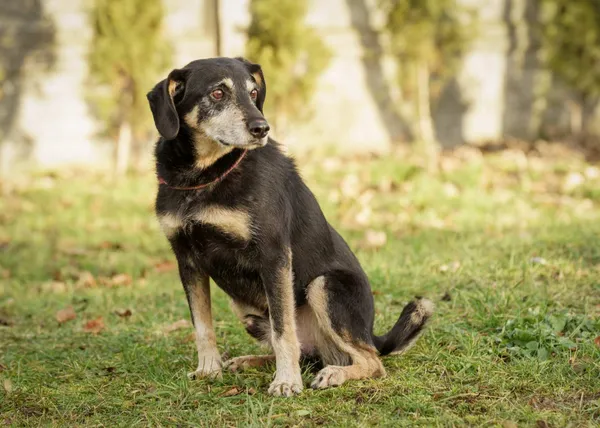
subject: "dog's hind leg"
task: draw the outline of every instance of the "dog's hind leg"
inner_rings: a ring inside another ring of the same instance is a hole
[[[311,385],[314,389],[342,385],[346,380],[386,376],[385,370],[377,355],[377,351],[369,337],[372,330],[372,297],[364,294],[368,287],[359,284],[345,284],[341,281],[354,281],[353,277],[339,278],[332,276],[317,277],[308,287],[307,294],[308,303],[314,312],[320,332],[317,348],[325,366],[316,376]]]
[[[227,369],[232,372],[241,371],[250,368],[257,368],[262,367],[270,363],[275,362],[275,355],[249,355],[245,356],[236,357],[232,358],[223,363],[223,367]]]

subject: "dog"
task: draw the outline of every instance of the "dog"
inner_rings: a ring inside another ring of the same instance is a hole
[[[419,297],[405,306],[392,330],[380,337],[373,333],[374,303],[368,279],[354,254],[341,236],[326,220],[314,196],[302,180],[293,161],[269,135],[270,127],[263,114],[266,92],[266,81],[261,67],[243,58],[214,58],[194,61],[182,68],[174,70],[146,95],[160,137],[155,147],[158,190],[155,209],[160,225],[174,252],[194,325],[199,363],[191,378],[220,376],[224,368],[234,371],[275,362],[276,372],[268,391],[273,396],[290,396],[303,391],[300,363],[301,356],[317,358],[323,366],[310,385],[316,389],[338,386],[348,380],[381,377],[387,375],[379,356],[403,353],[415,342],[433,312],[433,303]],[[235,357],[223,363],[217,348],[212,321],[209,281],[210,277],[230,297],[232,308],[249,334],[269,347],[273,354]]]

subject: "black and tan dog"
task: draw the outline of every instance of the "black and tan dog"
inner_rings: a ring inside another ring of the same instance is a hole
[[[266,84],[260,66],[239,58],[218,58],[194,61],[183,68],[174,70],[147,95],[160,138],[156,146],[156,164],[159,181],[156,210],[163,231],[169,240],[178,262],[196,333],[199,365],[191,377],[220,375],[223,366],[234,370],[259,366],[269,361],[276,361],[276,373],[268,392],[277,396],[290,396],[303,390],[299,360],[301,355],[317,357],[325,365],[312,382],[313,389],[340,385],[347,380],[384,376],[385,372],[378,355],[403,352],[415,341],[433,310],[432,302],[419,298],[406,306],[391,331],[381,337],[373,334],[374,305],[369,282],[358,261],[343,239],[327,222],[314,196],[301,179],[292,160],[283,154],[276,142],[268,138],[269,126],[262,113],[266,94]],[[243,356],[221,363],[212,324],[209,277],[231,297],[232,307],[251,335],[269,346],[275,355]]]

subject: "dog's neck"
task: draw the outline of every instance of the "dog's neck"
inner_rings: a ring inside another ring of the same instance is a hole
[[[155,150],[157,175],[160,183],[175,189],[186,190],[204,189],[222,180],[229,174],[239,167],[246,153],[246,150],[235,148],[227,148],[221,151],[213,149],[206,145],[199,146],[189,131],[182,129],[176,139],[168,141],[160,138]]]

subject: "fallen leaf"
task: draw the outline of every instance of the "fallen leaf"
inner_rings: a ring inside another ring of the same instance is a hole
[[[120,274],[114,275],[111,279],[113,287],[114,286],[126,286],[131,284],[132,283],[132,279],[130,275],[124,273]]]
[[[63,293],[67,290],[67,286],[64,282],[60,281],[53,281],[41,285],[43,286],[41,287],[44,292]]]
[[[8,327],[13,325],[14,324],[11,320],[4,318],[0,318],[0,326],[6,326]]]
[[[515,422],[509,421],[505,421],[502,423],[502,427],[505,428],[518,428],[518,426]]]
[[[0,269],[0,278],[5,279],[9,279],[11,276],[11,271],[8,269]]]
[[[180,329],[187,328],[191,325],[190,324],[189,321],[185,319],[181,319],[165,327],[163,330],[165,333],[169,333]]]
[[[296,416],[300,416],[300,417],[309,415],[310,413],[310,411],[306,409],[299,409],[301,410],[297,410],[295,413]]]
[[[97,283],[96,284],[96,280],[92,274],[88,271],[82,271],[84,272],[80,272],[79,277],[77,281],[77,287],[84,288],[91,288],[96,287]]]
[[[76,318],[76,314],[72,306],[69,306],[56,312],[55,317],[59,324],[61,324],[74,319]]]
[[[0,363],[0,372],[4,371],[6,370],[6,366]]]
[[[115,314],[122,318],[127,318],[131,316],[132,315],[132,311],[129,309],[118,309],[114,311]]]
[[[440,272],[450,272],[454,273],[455,272],[459,269],[461,265],[459,261],[454,261],[450,263],[442,265],[439,268]]]
[[[546,265],[547,263],[547,262],[544,258],[540,257],[534,257],[530,259],[530,263],[535,264]]]
[[[255,389],[251,387],[251,388],[248,389],[247,392],[248,395],[253,395],[257,392],[256,391]]]
[[[221,394],[222,397],[227,397],[239,395],[241,392],[241,390],[236,387],[234,387],[230,389]]]
[[[74,256],[81,256],[85,255],[89,253],[89,250],[85,248],[81,247],[64,247],[59,249],[61,252],[67,255]]]
[[[539,428],[549,428],[549,424],[546,421],[542,420],[537,420],[536,423],[536,427]]]
[[[101,249],[118,250],[123,250],[123,246],[122,244],[117,242],[104,241],[100,243],[98,247]]]
[[[83,329],[84,331],[88,333],[97,334],[104,330],[105,329],[105,325],[103,321],[103,317],[98,317],[98,318],[88,321],[84,324]]]
[[[595,345],[600,348],[600,336],[597,336],[594,340]]]
[[[387,241],[387,237],[386,233],[382,231],[378,231],[369,229],[365,233],[362,243],[362,248],[379,248],[385,245]]]
[[[162,273],[169,272],[174,270],[178,267],[177,266],[175,262],[170,260],[166,260],[155,264],[154,268],[157,273]]]
[[[11,383],[10,379],[4,379],[3,384],[4,389],[7,394],[10,394],[13,390],[12,381]]]

